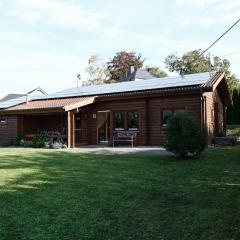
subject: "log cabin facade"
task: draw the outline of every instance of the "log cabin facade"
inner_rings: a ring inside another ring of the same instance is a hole
[[[165,138],[165,130],[168,117],[174,114],[178,111],[184,111],[199,123],[206,134],[210,143],[212,137],[217,136],[226,132],[226,108],[230,101],[229,94],[224,73],[222,72],[217,72],[213,73],[204,73],[173,77],[145,80],[134,82],[117,83],[95,86],[90,86],[71,89],[54,94],[50,94],[45,96],[33,97],[28,99],[24,97],[6,102],[0,103],[0,142],[9,141],[14,141],[18,133],[22,134],[29,139],[34,135],[43,132],[57,136],[67,142],[68,147],[72,148],[84,145],[111,144],[114,134],[121,132],[132,132],[136,133],[136,145],[163,145]]]

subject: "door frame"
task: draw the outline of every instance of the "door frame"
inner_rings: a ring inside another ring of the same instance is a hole
[[[111,129],[110,130],[111,126],[111,123],[110,125],[111,121],[110,117],[111,111],[109,110],[99,110],[98,112],[97,110],[96,117],[96,121],[98,121],[98,113],[108,113],[108,118],[107,122],[106,131],[108,133],[105,133],[105,137],[106,135],[108,139],[107,138],[106,144],[109,144],[111,139],[110,133]],[[97,125],[97,143],[98,145],[101,144],[99,140],[99,129]]]

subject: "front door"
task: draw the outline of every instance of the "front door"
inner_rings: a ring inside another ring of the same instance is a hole
[[[97,112],[97,138],[98,144],[109,144],[110,136],[110,112],[108,111],[101,111]]]
[[[79,111],[81,112],[76,113],[75,116],[75,142],[76,146],[86,145],[88,141],[87,128],[86,114],[84,114],[84,112]]]

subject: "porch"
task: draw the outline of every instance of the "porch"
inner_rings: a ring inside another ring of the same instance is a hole
[[[84,146],[96,146],[107,147],[112,146],[113,140],[115,137],[115,145],[119,146],[132,147],[132,148],[137,145],[137,140],[138,132],[137,127],[133,121],[132,125],[136,128],[126,131],[121,126],[121,118],[118,117],[118,125],[114,126],[114,117],[116,113],[108,110],[102,111],[95,111],[97,112],[92,114],[91,107],[84,107],[81,109],[76,109],[65,112],[43,112],[25,113],[18,116],[18,133],[20,133],[24,136],[26,140],[31,141],[35,135],[44,134],[49,142],[60,142],[66,144],[70,148],[80,148]]]

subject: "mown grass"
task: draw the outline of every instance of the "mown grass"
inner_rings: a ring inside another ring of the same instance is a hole
[[[91,155],[76,153],[33,151],[18,149],[0,149],[0,239],[35,239],[39,240],[56,239],[117,239],[121,240],[132,239],[170,239],[204,240],[211,239],[240,239],[240,146],[223,148],[209,149],[197,159],[179,161],[172,157],[146,156],[113,156]]]

